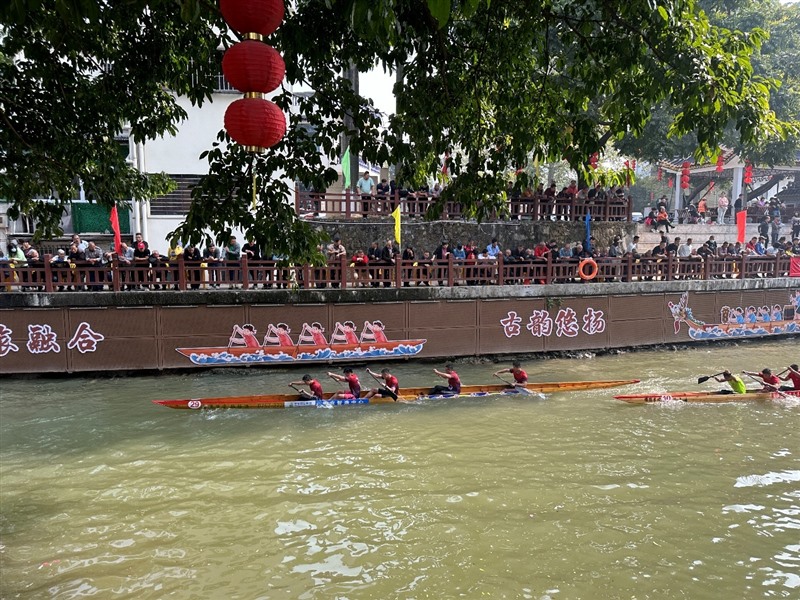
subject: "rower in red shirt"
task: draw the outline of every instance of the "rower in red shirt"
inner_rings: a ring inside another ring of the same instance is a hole
[[[494,373],[494,376],[500,378],[500,374],[506,373],[510,373],[513,375],[515,382],[511,387],[525,387],[528,381],[528,375],[521,367],[520,362],[514,361],[511,368],[507,369],[502,369]],[[507,381],[504,378],[503,381]]]
[[[743,373],[754,378],[758,377],[764,382],[764,387],[759,391],[766,392],[772,392],[778,390],[780,386],[780,379],[776,376],[772,374],[770,368],[765,368],[759,373],[743,371]]]
[[[324,394],[321,383],[307,374],[303,376],[301,381],[290,382],[288,385],[296,390],[304,399],[319,400],[323,399]],[[306,385],[309,387],[309,391],[298,389],[296,385]]]
[[[397,401],[399,393],[399,384],[397,378],[390,373],[389,369],[385,368],[381,371],[380,375],[367,368],[367,372],[375,379],[382,383],[381,387],[371,389],[364,398],[369,399],[376,395],[383,397],[390,397],[394,400]]]
[[[791,380],[793,385],[791,386],[781,386],[780,391],[800,391],[800,369],[797,364],[792,364],[783,372],[788,372],[787,377],[780,377],[781,381],[786,381]]]
[[[447,380],[448,385],[437,385],[432,388],[430,395],[453,394],[459,394],[461,390],[461,383],[458,375],[450,364],[446,364],[444,372],[434,369],[435,374]]]
[[[360,397],[361,391],[361,385],[358,377],[353,371],[353,369],[348,367],[343,369],[344,376],[330,372],[326,373],[334,380],[348,384],[348,390],[343,390],[334,394],[333,398],[342,399],[355,399]]]

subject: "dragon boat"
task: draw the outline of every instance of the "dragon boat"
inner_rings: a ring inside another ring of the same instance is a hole
[[[397,402],[389,397],[356,398],[348,399],[334,398],[335,393],[328,393],[321,399],[309,399],[297,394],[275,394],[164,400],[152,400],[155,404],[176,409],[225,409],[326,407],[374,404],[387,404]],[[463,385],[459,394],[448,394],[430,395],[431,387],[422,387],[402,388],[397,401],[406,402],[433,399],[481,397],[490,396],[527,396],[532,394],[609,388],[638,383],[640,380],[607,380],[602,381],[553,382],[535,383],[529,382],[525,388],[508,386],[503,384],[473,385]]]
[[[625,395],[617,395],[613,398],[632,404],[647,404],[677,402],[710,403],[719,403],[776,400],[784,399],[788,396],[800,400],[800,390],[780,392],[762,392],[758,390],[749,390],[741,395],[729,392],[691,392],[687,391],[681,392],[659,392]]]

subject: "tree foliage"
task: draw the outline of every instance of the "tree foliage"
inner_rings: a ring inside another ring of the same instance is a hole
[[[783,4],[777,0],[702,0],[699,4],[712,24],[726,30],[761,31],[768,32],[761,43],[750,57],[754,76],[781,83],[770,90],[769,107],[780,120],[795,121],[800,117],[800,4]],[[694,131],[690,131],[684,135],[670,135],[670,126],[677,110],[668,103],[661,103],[653,110],[652,117],[639,136],[628,135],[616,144],[621,151],[654,161],[677,156],[687,157],[693,154],[698,142]],[[789,129],[786,137],[771,135],[759,135],[752,139],[742,139],[735,128],[736,121],[730,121],[723,130],[722,143],[755,163],[775,165],[787,160],[793,162],[800,145],[800,136],[796,129]]]
[[[283,205],[287,186],[274,178],[276,172],[321,190],[335,179],[335,172],[324,168],[318,148],[331,159],[338,155],[340,134],[350,136],[351,151],[373,162],[399,164],[401,181],[412,184],[440,170],[444,153],[450,152],[453,179],[442,200],[458,200],[473,217],[482,218],[502,202],[505,174],[534,158],[543,163],[564,158],[580,173],[590,153],[604,149],[607,140],[644,134],[655,119],[674,137],[694,135],[698,156],[712,154],[728,131],[743,145],[758,147],[798,135],[798,123],[769,109],[778,81],[755,72],[750,59],[768,40],[763,29],[748,26],[746,32],[714,25],[692,0],[548,0],[538,3],[500,0],[296,0],[271,41],[287,59],[287,83],[308,85],[316,92],[307,98],[294,99],[288,86],[280,90],[275,102],[285,109],[298,101],[300,112],[291,112],[289,135],[263,156],[254,156],[228,145],[224,132],[208,154],[209,172],[195,191],[191,211],[176,235],[194,240],[206,229],[219,238],[238,226],[276,252],[296,257],[313,257],[318,237]],[[3,130],[0,151],[3,193],[21,210],[36,205],[29,198],[56,196],[55,207],[73,197],[78,176],[102,203],[154,193],[151,177],[116,177],[128,167],[102,150],[125,122],[140,140],[174,130],[183,116],[168,88],[199,103],[210,97],[217,45],[228,46],[236,38],[223,27],[214,5],[198,0],[133,0],[114,2],[13,0],[4,12],[0,72]],[[391,71],[402,65],[403,80],[395,86],[397,109],[385,130],[373,105],[353,91],[343,74],[351,63],[364,72],[377,64]],[[344,114],[352,116],[354,129],[346,128]],[[252,208],[253,172],[258,200]]]

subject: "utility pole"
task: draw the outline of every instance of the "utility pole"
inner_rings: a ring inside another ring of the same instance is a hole
[[[345,73],[345,78],[349,81],[354,93],[359,95],[359,73],[357,68],[352,61]],[[354,187],[359,177],[359,155],[350,150],[350,170],[349,175],[351,187]],[[353,117],[349,111],[345,110],[343,117],[343,121],[344,125],[347,130],[354,130],[355,128]],[[341,137],[340,144],[341,156],[343,156],[350,145],[350,137],[344,132]]]

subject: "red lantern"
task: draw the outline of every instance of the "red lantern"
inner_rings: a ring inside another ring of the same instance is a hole
[[[668,180],[668,186],[669,188],[673,188],[673,179],[670,177]]]
[[[690,164],[688,161],[684,161],[682,165],[681,174],[682,172],[681,181],[681,189],[687,189],[691,186],[689,185],[690,177]]]
[[[246,98],[234,101],[226,110],[224,121],[224,125],[232,139],[244,146],[256,148],[267,148],[272,146],[282,138],[286,131],[286,122],[284,114],[278,106],[271,102],[262,98]]]
[[[223,57],[222,64],[223,73],[232,86],[241,92],[254,92],[267,93],[277,88],[285,76],[285,64],[283,58],[273,47],[256,40],[245,40],[229,48]]]
[[[752,184],[753,178],[753,166],[748,162],[744,170],[744,183],[750,185],[748,184]]]
[[[259,34],[263,36],[268,36],[276,30],[284,18],[284,0],[220,0],[220,10],[225,20],[232,29],[241,33],[250,32]]]
[[[724,169],[724,159],[722,153],[720,153],[717,158],[716,167],[716,171],[721,173]]]
[[[659,168],[657,172],[657,181],[662,181],[663,177],[663,172],[661,168]]]
[[[709,191],[713,190],[715,187],[715,182],[713,181],[711,181],[709,185]]]
[[[598,167],[599,152],[595,152],[590,156],[589,163],[590,168],[595,169],[599,168]]]

